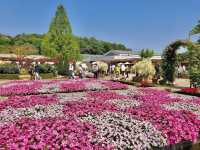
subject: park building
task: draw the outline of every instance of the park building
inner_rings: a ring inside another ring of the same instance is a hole
[[[105,62],[109,64],[126,63],[132,64],[133,65],[137,62],[141,60],[141,58],[139,54],[139,51],[132,51],[116,50],[110,50],[110,51],[106,53],[103,55],[92,55],[84,54],[83,57],[83,61],[87,63],[97,61],[101,61]],[[155,54],[151,59],[154,64],[160,64],[162,59],[161,55],[159,54]]]

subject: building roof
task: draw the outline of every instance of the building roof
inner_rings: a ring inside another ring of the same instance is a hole
[[[84,58],[83,61],[88,62],[95,61],[99,61],[112,62],[116,62],[120,61],[123,62],[132,61],[139,60],[141,59],[140,55],[133,55],[125,56],[121,55],[123,56],[118,55],[112,56],[96,55],[83,55]],[[150,59],[153,60],[160,60],[163,58],[160,56],[154,56]]]
[[[132,51],[128,50],[129,51],[125,50],[110,50],[110,51],[104,54],[104,56],[108,56],[121,55],[131,55],[134,53]]]
[[[161,56],[162,54],[162,52],[160,51],[154,51],[154,55],[157,56]],[[142,50],[134,50],[133,53],[135,55],[140,55],[141,51]]]

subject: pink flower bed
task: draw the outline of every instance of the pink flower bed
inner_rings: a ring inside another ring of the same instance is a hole
[[[6,107],[19,108],[25,108],[37,105],[45,105],[53,103],[56,103],[57,101],[57,99],[55,95],[32,95],[30,96],[11,96],[9,97],[5,100],[4,101],[0,101],[0,110],[2,110],[6,108]]]
[[[0,88],[0,95],[2,96],[17,95],[21,95],[40,94],[54,93],[61,92],[75,92],[79,91],[96,90],[100,90],[111,89],[109,90],[116,89],[127,89],[127,85],[117,82],[107,81],[88,79],[82,80],[78,79],[76,80],[56,80],[36,81],[21,81],[13,82],[13,81],[9,83],[1,85]],[[89,87],[96,83],[98,83],[99,86],[100,84],[100,88],[96,89],[93,89],[93,87]]]
[[[114,83],[110,81],[86,80],[70,80],[68,81],[60,80],[54,81],[42,81],[36,83],[42,86],[46,86],[46,89],[40,89],[40,93],[44,93],[50,90],[52,94],[43,95],[38,93],[40,95],[20,96],[9,96],[0,101],[0,149],[78,149],[95,149],[99,150],[116,149],[151,149],[155,147],[164,147],[171,144],[175,144],[186,140],[194,142],[198,140],[200,128],[200,99],[196,97],[192,97],[169,93],[169,92],[157,90],[149,88],[142,88],[124,89],[128,87],[119,83]],[[15,86],[15,81],[10,85],[4,85],[0,88],[9,88],[6,86]],[[73,93],[59,93],[60,91],[64,92],[77,91]],[[17,84],[26,84],[30,82],[17,82]],[[119,89],[117,90],[110,90],[108,89]],[[97,91],[89,91],[91,90],[99,90]],[[11,94],[19,94],[14,92]],[[34,82],[30,85],[35,84]]]
[[[8,124],[1,128],[0,129],[1,134],[0,135],[0,148],[9,149],[65,149],[72,149],[76,150],[81,149],[101,149],[101,147],[97,145],[93,144],[89,142],[90,138],[95,133],[95,129],[93,125],[86,123],[74,120],[67,120],[60,118],[56,118],[54,119],[35,120],[31,119],[22,119],[12,124]]]

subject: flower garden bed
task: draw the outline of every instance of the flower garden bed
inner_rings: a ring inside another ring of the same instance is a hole
[[[84,80],[51,80],[31,81],[15,81],[1,85],[0,88],[0,94],[1,96],[18,95],[22,95],[41,94],[55,93],[64,92],[74,92],[92,90],[99,90],[126,89],[127,87],[127,85],[116,82],[101,80],[86,79]]]
[[[136,88],[126,89],[126,86],[117,82],[89,80],[85,80],[63,81],[65,80],[51,81],[40,81],[35,88],[36,92],[31,95],[20,95],[17,91],[11,91],[16,89],[15,85],[20,85],[33,82],[28,81],[12,82],[8,84],[4,84],[2,88],[15,87],[10,89],[11,96],[5,96],[6,94],[2,92],[3,97],[0,97],[0,149],[71,149],[75,150],[82,149],[106,150],[119,149],[152,149],[169,148],[173,145],[186,141],[197,142],[199,136],[200,126],[200,98],[196,97],[170,93],[166,91],[161,91],[150,88]],[[61,89],[53,91],[37,91],[39,86],[55,84],[60,86],[65,89],[68,87],[67,93],[60,93]],[[78,83],[80,89],[85,89],[81,92],[78,92],[76,83]],[[50,94],[37,94],[39,93],[52,93]],[[31,94],[25,92],[22,94]]]

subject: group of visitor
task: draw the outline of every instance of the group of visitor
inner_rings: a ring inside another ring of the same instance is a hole
[[[75,79],[75,77],[76,73],[79,77],[79,78],[83,79],[85,76],[85,68],[81,65],[83,64],[79,64],[76,68],[75,65],[72,63],[70,63],[68,69],[67,70],[67,74],[69,71],[69,78],[71,79]]]
[[[186,69],[185,65],[179,65],[177,68],[178,78],[181,78],[182,76],[182,75],[186,74]]]
[[[130,77],[129,76],[130,70],[128,65],[126,64],[120,63],[122,64],[114,64],[110,65],[109,72],[112,78],[116,78],[117,79],[121,78],[121,77],[126,79]],[[80,63],[77,67],[74,63],[69,63],[69,64],[66,71],[70,79],[75,79],[75,76],[77,76],[82,79],[86,76],[86,69]],[[29,71],[30,77],[31,75],[31,80],[41,80],[40,71],[40,62],[33,62],[30,67],[28,73]],[[100,70],[99,66],[97,62],[92,62],[91,65],[91,72],[93,73],[93,77],[96,79],[98,79],[99,78]]]
[[[120,79],[119,78],[121,77],[127,79],[129,78],[130,69],[128,64],[120,63],[122,64],[115,64],[117,65],[114,64],[110,65],[110,73],[112,78]]]
[[[37,63],[33,62],[29,69],[29,73],[31,77],[31,80],[34,80],[32,79],[37,80],[41,80],[41,76],[39,75],[40,71],[40,66],[39,68],[40,62],[35,62]]]

